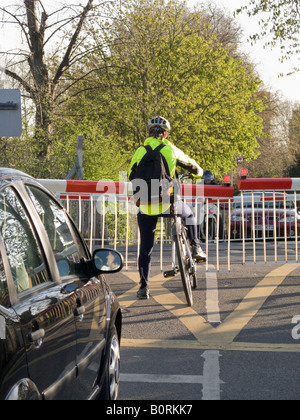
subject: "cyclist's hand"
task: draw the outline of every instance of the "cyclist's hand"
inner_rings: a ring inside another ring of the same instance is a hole
[[[192,176],[194,180],[198,180],[202,178],[202,175],[192,174]]]

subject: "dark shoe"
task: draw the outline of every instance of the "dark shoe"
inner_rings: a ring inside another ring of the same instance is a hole
[[[206,255],[203,251],[200,246],[194,245],[192,247],[192,255],[193,259],[195,259],[197,263],[205,262],[206,260]]]
[[[140,288],[137,293],[137,298],[140,300],[146,300],[150,298],[150,291],[148,287],[140,287]]]

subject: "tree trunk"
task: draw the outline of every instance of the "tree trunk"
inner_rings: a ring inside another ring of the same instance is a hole
[[[45,59],[44,42],[44,37],[47,20],[47,15],[45,11],[43,11],[40,26],[38,21],[36,8],[37,0],[24,0],[26,10],[30,43],[30,48],[31,54],[28,58],[30,68],[34,83],[34,95],[33,99],[35,103],[36,109],[35,136],[38,146],[38,158],[43,158],[47,156],[48,150],[50,145],[51,123],[51,113],[53,106],[51,98],[51,92],[49,75]]]

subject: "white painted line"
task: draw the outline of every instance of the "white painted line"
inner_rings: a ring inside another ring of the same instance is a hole
[[[220,400],[221,389],[220,388],[224,382],[220,380],[220,367],[219,358],[222,356],[218,350],[208,350],[203,353],[201,357],[205,359],[204,365],[203,376],[203,385],[202,400]]]
[[[199,375],[173,375],[151,374],[120,374],[120,381],[123,382],[137,383],[174,384],[202,384],[202,400],[220,400],[221,390],[221,385],[225,383],[220,378],[220,366],[219,359],[221,356],[220,352],[216,350],[207,350],[200,356],[204,359],[203,372],[203,376]]]
[[[203,377],[194,375],[166,375],[144,374],[120,374],[120,381],[123,382],[149,383],[160,383],[181,384],[203,384]]]
[[[207,315],[207,319],[209,323],[220,323],[221,321],[220,317],[219,300],[218,287],[217,272],[206,272],[206,303]],[[209,269],[213,271],[214,266],[210,264]]]

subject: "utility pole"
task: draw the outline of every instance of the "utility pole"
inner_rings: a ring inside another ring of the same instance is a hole
[[[67,181],[68,180],[72,179],[75,175],[77,180],[83,180],[83,152],[84,136],[78,136],[76,151],[76,157],[75,164],[66,177]]]

